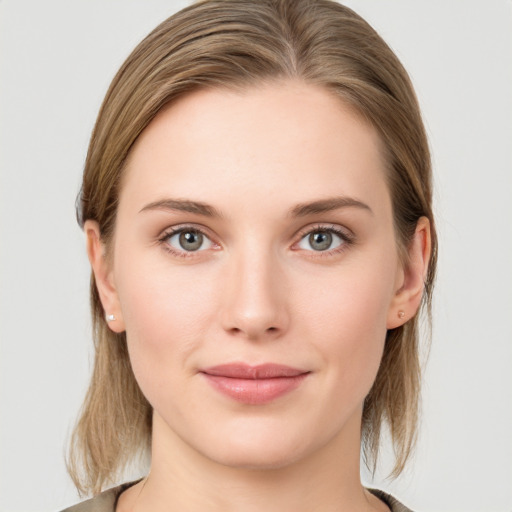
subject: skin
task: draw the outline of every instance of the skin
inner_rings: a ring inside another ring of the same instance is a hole
[[[122,494],[117,510],[330,511],[388,510],[385,505],[362,488],[359,475],[360,430],[363,401],[372,386],[380,363],[387,330],[408,321],[419,308],[430,247],[428,221],[421,218],[409,251],[407,268],[400,263],[379,138],[374,129],[327,91],[298,82],[281,82],[254,87],[241,92],[214,90],[195,92],[160,113],[140,136],[129,157],[123,180],[111,257],[106,259],[96,222],[86,221],[88,251],[105,311],[116,316],[109,328],[117,332],[126,331],[131,362],[139,385],[154,409],[152,463],[149,478]],[[297,389],[266,404],[252,405],[237,402],[215,390],[199,371],[205,367],[239,361],[253,365],[273,362],[310,372]],[[172,228],[199,229],[204,232],[203,245],[196,251],[184,251],[178,236],[168,234]],[[154,204],[171,198],[210,204],[218,216],[174,209]],[[339,230],[328,249],[315,250],[308,235],[323,230]],[[303,205],[332,198],[350,198],[347,204],[315,213]]]

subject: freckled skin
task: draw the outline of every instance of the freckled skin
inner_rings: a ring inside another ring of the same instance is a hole
[[[213,90],[193,93],[159,114],[139,138],[129,158],[121,192],[115,236],[114,257],[110,276],[121,319],[113,328],[126,329],[131,363],[142,391],[154,408],[153,467],[170,467],[169,452],[180,460],[203,461],[226,468],[287,469],[319,456],[328,467],[344,464],[354,481],[359,478],[360,425],[363,401],[375,380],[397,292],[403,280],[393,228],[392,210],[377,133],[339,100],[321,89],[299,83],[278,83],[236,92]],[[265,405],[249,405],[230,399],[209,385],[199,370],[210,366],[242,361],[249,364],[278,363],[310,372],[298,388]],[[343,195],[365,203],[369,209],[348,206],[295,218],[288,213],[295,205]],[[147,204],[167,198],[203,202],[219,210],[219,218],[165,209],[142,210]],[[196,229],[203,233],[203,246],[187,253],[176,236],[165,236],[171,228]],[[329,250],[313,250],[310,234],[324,229],[350,234],[350,242],[334,233]]]

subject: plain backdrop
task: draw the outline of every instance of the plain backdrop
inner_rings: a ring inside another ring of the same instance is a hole
[[[131,50],[155,25],[189,2],[166,0],[0,0],[0,376],[0,510],[7,512],[56,511],[79,500],[65,471],[64,449],[87,383],[92,354],[88,304],[89,274],[82,233],[75,223],[74,206],[89,137],[98,110],[111,78]],[[425,375],[422,425],[417,453],[406,474],[394,482],[387,482],[381,470],[372,484],[389,489],[416,512],[512,512],[512,3],[507,0],[355,0],[346,2],[370,22],[399,55],[412,77],[422,106],[433,152],[436,186],[436,207],[440,236],[440,257],[431,352]]]

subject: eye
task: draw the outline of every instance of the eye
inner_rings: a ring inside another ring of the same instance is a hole
[[[204,234],[199,230],[191,228],[183,228],[166,234],[162,239],[170,248],[178,252],[194,252],[211,248],[213,246],[213,242]]]
[[[338,248],[348,241],[343,233],[338,233],[332,229],[316,229],[302,237],[298,244],[298,248],[305,250],[311,250],[319,252],[334,250]]]

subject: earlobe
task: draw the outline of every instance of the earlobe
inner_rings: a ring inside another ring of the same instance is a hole
[[[387,329],[392,329],[402,325],[415,316],[420,306],[423,294],[424,284],[428,270],[431,250],[431,244],[430,221],[425,217],[421,217],[418,221],[415,232],[407,251],[408,260],[406,266],[401,272],[401,285],[397,288],[389,309],[387,323]]]
[[[84,231],[86,235],[87,251],[88,256],[94,276],[95,282],[102,305],[105,312],[105,318],[110,329],[117,333],[123,332],[125,328],[118,297],[113,278],[112,266],[107,257],[105,245],[101,240],[101,236],[99,226],[96,221],[88,220],[84,224]]]

